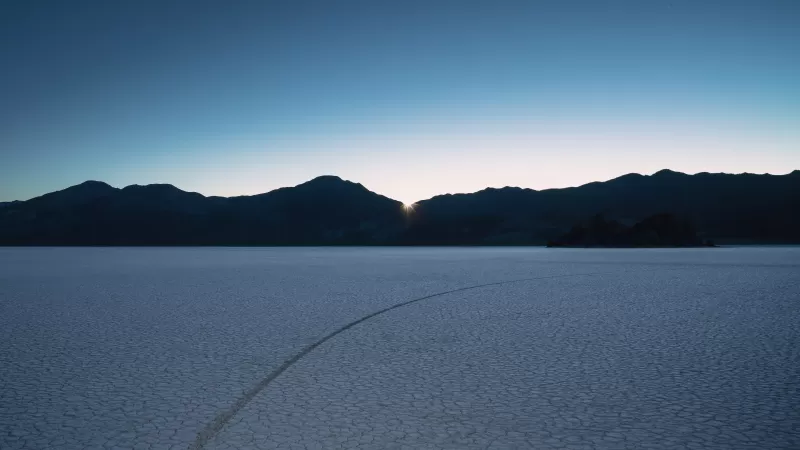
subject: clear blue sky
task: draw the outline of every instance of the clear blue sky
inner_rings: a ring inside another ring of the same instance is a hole
[[[0,9],[0,200],[25,199],[94,178],[118,186],[164,182],[209,195],[252,194],[299,183],[321,174],[335,174],[402,201],[411,202],[440,193],[475,191],[488,186],[565,187],[633,172],[651,173],[664,167],[692,173],[703,171],[786,173],[800,168],[800,0],[555,0],[549,1],[391,0],[338,1],[5,0]]]

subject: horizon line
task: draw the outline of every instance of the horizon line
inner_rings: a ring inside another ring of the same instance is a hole
[[[438,197],[454,195],[467,195],[494,189],[519,189],[540,192],[555,190],[579,188],[591,184],[609,182],[627,176],[636,176],[651,177],[661,173],[671,173],[690,176],[705,174],[712,175],[744,175],[767,176],[786,176],[800,171],[800,169],[793,169],[785,173],[774,173],[766,172],[762,173],[742,172],[738,173],[701,171],[693,173],[683,172],[665,168],[649,174],[636,172],[630,172],[604,180],[596,180],[573,186],[557,187],[537,189],[527,187],[506,185],[501,187],[489,186],[479,190],[468,192],[448,192],[434,195],[434,196],[408,203],[393,198],[370,189],[359,182],[350,180],[331,174],[323,174],[293,185],[277,187],[268,191],[251,194],[245,194],[225,196],[219,195],[207,195],[199,192],[184,190],[173,184],[160,182],[145,184],[132,184],[121,187],[114,186],[104,181],[91,179],[57,190],[48,192],[23,200],[2,200],[0,204],[23,202],[29,201],[47,195],[89,183],[100,183],[115,189],[120,190],[132,187],[161,186],[169,186],[185,193],[201,195],[205,198],[228,198],[249,197],[266,194],[282,189],[293,188],[321,178],[331,177],[361,186],[371,192],[407,205],[415,204]]]

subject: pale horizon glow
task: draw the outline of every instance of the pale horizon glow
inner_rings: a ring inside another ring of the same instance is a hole
[[[209,196],[228,197],[259,194],[283,187],[291,187],[323,175],[334,175],[363,185],[369,190],[410,205],[437,195],[475,192],[487,188],[518,187],[538,190],[574,187],[597,181],[605,181],[631,173],[646,175],[665,169],[691,174],[703,172],[787,174],[800,167],[800,152],[795,150],[800,132],[787,130],[767,136],[737,132],[735,136],[711,130],[704,134],[687,128],[681,133],[652,129],[613,131],[609,129],[588,131],[585,125],[580,129],[521,134],[512,130],[487,134],[465,132],[457,135],[340,136],[317,140],[308,138],[284,139],[261,146],[280,145],[284,150],[278,159],[253,143],[238,141],[217,144],[242,149],[236,152],[223,150],[203,152],[216,157],[185,161],[180,153],[159,160],[156,166],[128,166],[123,174],[111,169],[111,180],[95,177],[77,178],[52,190],[59,190],[93,178],[116,187],[161,183],[171,184],[183,190]],[[406,158],[410,148],[424,157]]]
[[[219,139],[201,143],[188,143],[181,151],[162,154],[151,165],[139,164],[107,168],[108,179],[98,176],[76,177],[50,190],[58,190],[92,179],[106,182],[116,187],[138,184],[167,183],[186,191],[212,196],[228,197],[259,194],[283,187],[295,186],[321,175],[334,175],[361,184],[374,192],[410,205],[437,195],[475,192],[487,188],[518,187],[539,190],[573,187],[596,181],[605,181],[630,173],[649,175],[663,169],[692,174],[703,172],[786,174],[800,167],[800,130],[778,123],[753,127],[741,122],[709,123],[637,121],[588,121],[572,123],[565,120],[507,119],[479,127],[475,122],[455,121],[445,124],[430,122],[397,124],[369,134],[358,135],[349,129],[322,137],[291,136],[226,140]]]
[[[596,181],[605,181],[630,173],[651,174],[663,169],[693,174],[703,172],[787,174],[800,166],[800,151],[795,151],[800,140],[800,130],[783,129],[774,123],[769,130],[758,132],[738,123],[727,123],[705,128],[687,123],[676,125],[628,122],[624,125],[583,123],[570,127],[563,123],[531,126],[529,122],[519,120],[486,127],[482,133],[471,124],[440,126],[448,134],[438,134],[431,130],[419,135],[395,129],[389,134],[362,136],[345,133],[316,139],[299,137],[276,139],[266,144],[244,141],[218,142],[219,148],[240,148],[237,152],[210,150],[204,153],[220,156],[187,166],[180,158],[162,161],[158,180],[205,195],[229,196],[258,194],[282,187],[294,186],[321,175],[334,175],[358,183],[379,194],[410,204],[438,195],[475,192],[486,188],[519,187],[539,190],[572,187]],[[142,168],[132,174],[131,184],[154,173],[153,168]],[[278,155],[262,150],[269,146],[283,149]],[[416,156],[409,159],[410,148]]]
[[[651,174],[663,168],[688,173],[706,172],[787,174],[800,166],[800,0],[673,0],[661,2],[634,0],[483,1],[479,0],[332,2],[323,1],[241,2],[217,7],[184,0],[127,3],[96,0],[66,2],[11,2],[0,16],[0,65],[0,185],[0,201],[24,200],[94,179],[119,187],[135,184],[166,183],[208,196],[252,195],[302,183],[320,175],[336,175],[408,205],[440,194],[474,192],[489,187],[562,188],[611,179],[629,173]]]

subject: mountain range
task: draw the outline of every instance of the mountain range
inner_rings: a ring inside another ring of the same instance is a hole
[[[185,192],[169,184],[134,185],[119,189],[99,181],[90,181],[25,201],[0,203],[0,245],[462,245],[540,245],[568,231],[575,224],[598,214],[629,226],[645,218],[666,212],[690,220],[701,236],[721,242],[762,243],[800,243],[800,170],[783,175],[700,173],[695,176],[663,169],[652,175],[629,174],[604,182],[595,182],[573,188],[538,190],[511,187],[485,189],[476,193],[439,195],[407,208],[400,202],[370,191],[362,185],[325,175],[294,187],[283,188],[259,195],[224,198]]]

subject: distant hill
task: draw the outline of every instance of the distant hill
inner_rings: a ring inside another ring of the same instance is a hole
[[[387,242],[400,232],[405,218],[401,203],[371,192],[363,186],[326,175],[295,187],[280,189],[260,195],[228,198],[210,197],[183,191],[171,185],[129,186],[120,190],[103,183],[91,181],[0,209],[0,245],[67,245],[354,245]]]
[[[413,225],[405,237],[406,242],[425,244],[544,244],[546,240],[559,237],[574,225],[597,214],[629,226],[647,217],[666,212],[685,217],[696,226],[701,236],[725,242],[800,242],[800,170],[786,175],[720,174],[701,173],[693,175],[663,170],[650,176],[630,174],[604,182],[590,183],[579,187],[538,191],[518,188],[488,189],[474,193],[439,196],[417,203]]]
[[[95,180],[25,201],[0,204],[0,245],[520,245],[539,244],[560,237],[578,223],[599,214],[628,227],[648,217],[666,212],[686,218],[694,224],[700,237],[731,242],[800,243],[800,170],[784,175],[686,174],[665,170],[650,176],[630,174],[605,182],[590,183],[579,187],[538,191],[518,188],[486,189],[475,193],[437,196],[417,203],[413,211],[405,211],[401,203],[375,193],[361,185],[332,176],[319,177],[299,185],[252,196],[230,197],[207,197],[165,184],[116,188]]]

